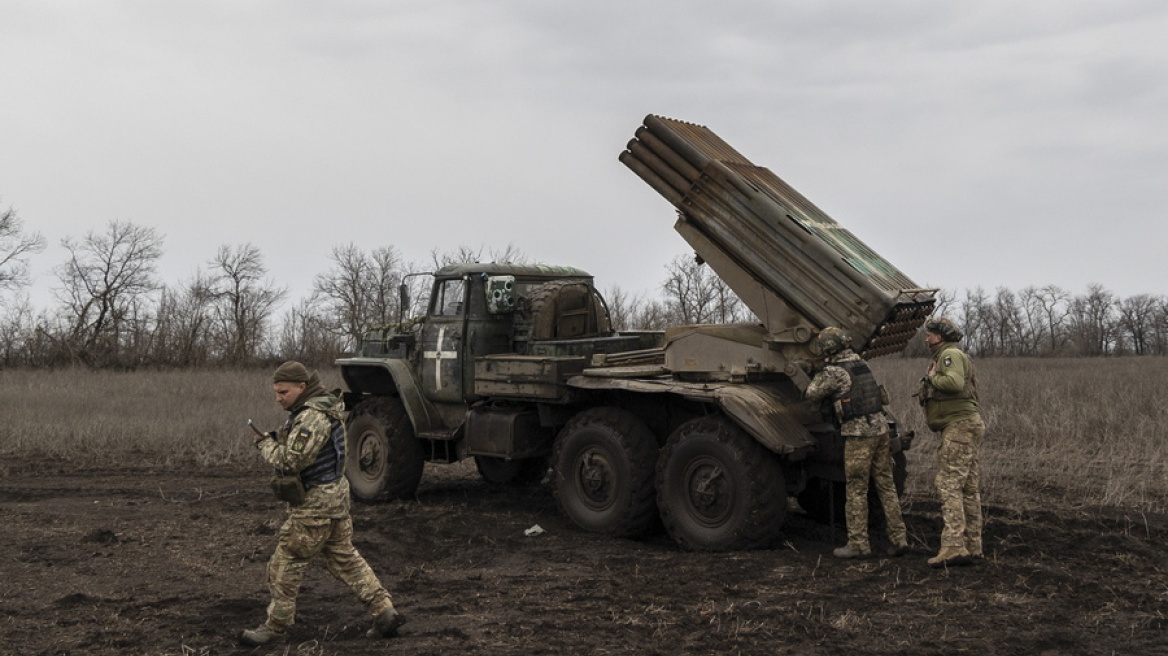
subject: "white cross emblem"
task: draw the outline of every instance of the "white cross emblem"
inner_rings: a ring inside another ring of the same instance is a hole
[[[423,352],[424,359],[435,359],[435,390],[441,390],[442,386],[441,363],[443,359],[454,359],[458,356],[456,351],[443,350],[445,327],[440,327],[436,344],[436,350]]]

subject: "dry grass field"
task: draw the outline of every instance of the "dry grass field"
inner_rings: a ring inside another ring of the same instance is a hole
[[[255,458],[246,421],[250,418],[264,428],[276,428],[286,415],[275,402],[269,384],[270,371],[164,371],[122,372],[77,370],[0,370],[0,392],[10,399],[4,438],[0,445],[0,455],[36,458],[76,467],[122,464],[154,468],[184,469],[250,463]],[[330,388],[342,386],[338,371],[320,371],[324,383]]]
[[[976,361],[980,401],[987,431],[982,450],[982,488],[985,503],[1007,507],[1029,508],[1049,503],[1073,506],[1108,506],[1160,512],[1168,511],[1168,401],[1161,390],[1168,389],[1168,361],[1160,358],[1081,358],[1073,359],[993,359]],[[893,409],[903,426],[919,435],[910,454],[912,492],[927,494],[933,485],[930,464],[938,446],[934,435],[925,427],[921,413],[911,397],[929,361],[888,358],[874,361],[873,366],[893,398]]]
[[[1119,359],[1002,359],[977,361],[983,414],[988,426],[983,452],[983,493],[988,504],[1025,507],[1052,502],[1066,505],[1109,506],[1162,512],[1168,510],[1168,400],[1161,391],[1168,388],[1168,362],[1158,358]],[[285,416],[271,397],[266,371],[203,371],[121,372],[0,370],[0,397],[7,400],[0,456],[43,459],[74,467],[119,464],[178,469],[253,464],[255,457],[245,423],[251,417],[261,426],[274,428]],[[911,397],[928,361],[885,357],[873,365],[893,399],[893,409],[902,427],[918,434],[910,456],[910,494],[928,496],[932,487],[931,465],[937,444]],[[321,370],[326,387],[342,386],[338,371]]]
[[[355,506],[356,542],[411,621],[389,643],[362,638],[368,623],[354,598],[319,568],[308,573],[298,618],[285,643],[249,652],[234,645],[239,630],[259,623],[266,603],[265,568],[284,511],[267,490],[267,472],[252,449],[245,421],[273,427],[283,415],[268,391],[268,371],[178,372],[0,371],[0,393],[6,401],[0,443],[0,654],[40,655],[383,654],[709,654],[826,656],[875,655],[1060,655],[1168,654],[1168,475],[1165,448],[1168,413],[1159,391],[1168,386],[1164,360],[979,360],[987,435],[982,455],[987,559],[976,566],[934,571],[924,561],[937,549],[940,519],[931,484],[936,443],[909,397],[926,362],[885,358],[875,364],[904,428],[916,431],[905,508],[913,553],[904,557],[839,562],[829,555],[843,533],[794,514],[788,519],[782,544],[771,550],[725,554],[688,553],[663,537],[623,541],[581,532],[560,514],[546,485],[524,488],[486,485],[470,463],[428,467],[416,500]],[[323,371],[326,384],[340,386],[336,371]],[[523,532],[536,523],[547,531],[537,538]]]

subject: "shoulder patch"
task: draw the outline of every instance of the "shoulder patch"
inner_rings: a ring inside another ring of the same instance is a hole
[[[312,436],[312,432],[306,429],[300,429],[291,441],[290,448],[293,451],[298,453],[303,452],[307,445],[309,440]]]
[[[945,367],[952,367],[953,362],[952,361],[952,357],[950,356],[945,356],[943,359],[943,363]]]

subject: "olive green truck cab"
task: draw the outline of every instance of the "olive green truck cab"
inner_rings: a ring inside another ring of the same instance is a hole
[[[473,457],[483,478],[497,484],[535,483],[547,476],[563,512],[584,530],[624,537],[643,535],[661,524],[680,546],[701,551],[763,548],[777,539],[792,496],[808,512],[828,519],[842,505],[843,441],[829,414],[801,399],[818,354],[813,337],[827,325],[840,326],[865,358],[900,352],[931,312],[936,290],[920,288],[767,169],[755,166],[706,127],[650,115],[619,159],[678,209],[674,228],[759,319],[756,323],[678,326],[659,332],[617,332],[611,329],[608,309],[589,274],[575,268],[497,263],[452,265],[435,270],[426,314],[407,325],[370,331],[356,356],[337,360],[347,387],[349,457],[346,471],[356,498],[363,500],[412,497],[421,479],[425,462],[452,463]],[[903,481],[904,454],[911,437],[899,435],[891,421],[895,467]]]

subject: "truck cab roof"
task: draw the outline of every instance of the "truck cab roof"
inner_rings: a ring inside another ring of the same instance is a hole
[[[594,277],[585,271],[572,267],[535,264],[488,263],[461,263],[443,266],[433,273],[434,277],[439,279],[460,278],[470,275],[511,275],[524,278],[565,279],[585,279],[590,280]]]

